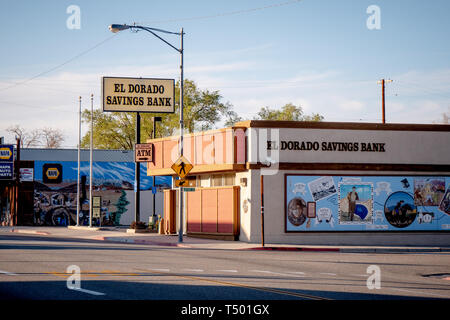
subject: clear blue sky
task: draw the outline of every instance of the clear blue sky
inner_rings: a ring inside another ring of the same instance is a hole
[[[350,121],[381,122],[381,115],[379,78],[394,79],[386,87],[386,117],[388,122],[429,123],[442,120],[442,113],[450,113],[450,21],[448,17],[450,2],[446,0],[421,1],[415,0],[337,0],[183,1],[102,1],[71,0],[67,1],[1,1],[0,6],[0,34],[1,38],[0,63],[0,135],[8,136],[4,130],[11,125],[18,124],[29,130],[43,126],[61,128],[66,136],[65,146],[76,147],[78,96],[83,96],[83,108],[90,107],[89,94],[94,93],[95,108],[99,108],[101,76],[122,76],[179,78],[179,54],[147,32],[133,33],[126,31],[113,35],[106,27],[112,23],[134,23],[175,31],[185,30],[185,78],[193,80],[203,89],[219,90],[224,100],[230,102],[237,113],[250,119],[263,106],[278,108],[289,102],[302,106],[307,114],[317,112],[324,116],[326,121]],[[370,15],[365,11],[371,4],[380,7],[380,30],[368,30],[366,23]],[[66,22],[71,15],[65,12],[70,5],[77,5],[81,11],[80,29],[67,29]],[[165,35],[166,39],[178,46],[180,37]]]

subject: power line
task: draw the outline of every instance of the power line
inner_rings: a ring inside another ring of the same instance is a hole
[[[113,38],[117,34],[113,34],[113,35],[101,41],[93,46],[82,52],[69,59],[58,65],[49,69],[27,79],[4,88],[0,89],[0,92],[3,91],[22,85],[37,78],[56,70],[69,63],[88,53],[106,42]]]
[[[220,17],[235,15],[248,13],[272,8],[284,6],[300,2],[301,0],[294,0],[292,1],[282,2],[266,6],[240,10],[220,13],[215,14],[211,15],[191,17],[185,18],[181,18],[162,20],[155,20],[147,22],[142,23],[142,21],[136,24],[143,24],[162,23],[177,22],[188,21],[199,20],[210,19]]]

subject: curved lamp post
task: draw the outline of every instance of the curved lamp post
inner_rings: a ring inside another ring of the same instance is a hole
[[[180,32],[172,32],[160,29],[136,25],[116,24],[112,24],[108,27],[111,32],[115,33],[129,29],[133,31],[145,30],[153,35],[180,53],[180,108],[180,143],[179,150],[180,156],[183,156],[183,130],[184,132],[183,109],[183,70],[183,37],[184,33],[182,27]],[[183,242],[183,187],[180,188],[179,205],[180,211],[179,234],[179,242]],[[176,47],[161,37],[157,33],[171,34],[180,36],[180,48]],[[136,216],[139,217],[139,196],[140,164],[137,164],[136,173],[136,185],[137,183],[136,202],[135,207],[137,211]],[[138,112],[137,114],[136,143],[140,143],[140,116]]]

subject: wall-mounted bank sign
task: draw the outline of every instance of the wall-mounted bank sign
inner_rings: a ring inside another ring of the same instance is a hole
[[[174,113],[175,109],[175,79],[136,78],[118,77],[102,77],[102,99],[103,111],[120,112],[139,112],[162,113]]]

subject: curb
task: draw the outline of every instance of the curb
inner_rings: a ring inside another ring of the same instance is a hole
[[[250,248],[244,248],[239,250],[261,250],[282,251],[300,251],[319,252],[339,252],[342,250],[339,248],[323,248],[303,247],[254,247]]]
[[[13,229],[15,228],[11,229],[11,232],[17,233],[28,234],[45,235],[50,235],[50,233],[49,232],[41,231],[30,230],[18,229]]]
[[[151,241],[140,239],[127,238],[119,237],[111,237],[97,236],[90,239],[105,241],[113,242],[126,243],[137,244],[150,245],[165,246],[176,247],[193,248],[190,246],[185,244],[173,243],[161,242],[155,241]]]

